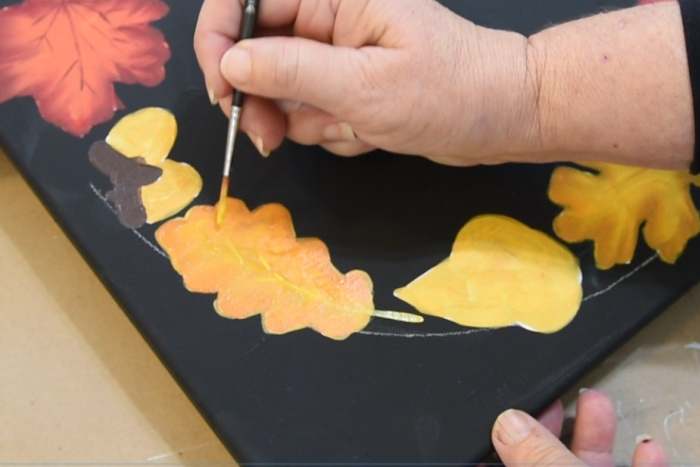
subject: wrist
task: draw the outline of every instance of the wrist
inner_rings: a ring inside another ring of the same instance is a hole
[[[529,41],[525,36],[514,32],[480,28],[482,56],[483,57],[481,83],[482,96],[479,125],[485,138],[483,151],[486,162],[542,162],[543,152],[538,101],[540,82]]]

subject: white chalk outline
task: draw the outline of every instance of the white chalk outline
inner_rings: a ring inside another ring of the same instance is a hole
[[[440,332],[431,333],[399,332],[392,332],[363,330],[358,332],[358,334],[373,336],[388,337],[417,338],[450,337],[457,337],[482,332],[490,331],[497,328],[485,328],[481,329],[470,329],[462,331]],[[660,255],[656,252],[631,271],[625,274],[603,289],[588,295],[582,298],[582,302],[598,297],[609,292],[621,283],[625,281],[647,266]],[[128,229],[149,247],[162,257],[169,259],[168,255],[135,229]],[[115,210],[104,195],[91,183],[89,185],[91,189],[107,206],[112,212],[116,214]]]
[[[169,256],[162,250],[157,246],[150,241],[143,235],[134,228],[128,229],[141,240],[150,248],[158,254],[164,258],[169,259]],[[91,183],[89,185],[91,189],[106,205],[110,211],[112,211],[116,216],[116,211],[105,196]]]
[[[608,292],[621,283],[632,276],[652,262],[654,260],[659,257],[658,252],[648,258],[644,261],[638,266],[634,269],[628,273],[622,276],[614,282],[607,287],[599,291],[593,293],[583,298],[582,303],[590,299],[595,298]]]

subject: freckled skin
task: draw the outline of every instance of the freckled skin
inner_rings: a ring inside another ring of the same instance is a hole
[[[692,159],[695,136],[692,102],[684,35],[678,2],[665,1],[600,14],[561,24],[543,30],[530,37],[538,79],[541,84],[537,102],[543,146],[558,156],[559,160],[576,161],[593,160],[654,168],[687,170]]]

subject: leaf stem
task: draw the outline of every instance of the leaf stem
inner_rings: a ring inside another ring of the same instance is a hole
[[[383,310],[374,310],[372,314],[374,317],[409,323],[421,323],[425,320],[422,316],[415,314],[403,312]]]

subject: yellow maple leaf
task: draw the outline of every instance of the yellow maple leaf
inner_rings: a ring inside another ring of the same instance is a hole
[[[582,299],[581,274],[576,258],[567,249],[550,237],[508,217],[495,215],[483,215],[470,220],[458,233],[450,257],[393,294],[409,303],[422,313],[438,316],[469,327],[498,327],[519,325],[531,330],[546,333],[554,332],[564,327],[572,320],[579,308]]]
[[[169,254],[173,266],[183,277],[186,288],[193,292],[218,294],[215,303],[216,311],[224,317],[242,319],[261,313],[264,331],[273,334],[280,334],[309,327],[330,338],[343,339],[366,327],[374,312],[372,280],[365,272],[356,270],[343,274],[332,265],[327,247],[321,240],[313,238],[296,239],[289,211],[279,204],[266,204],[250,212],[241,200],[228,197],[225,216],[217,226],[215,207],[202,205],[191,208],[184,217],[170,220],[159,227],[155,234],[158,242]]]
[[[188,164],[167,159],[177,134],[177,124],[174,116],[167,110],[155,107],[147,107],[127,115],[118,121],[111,130],[105,140],[110,146],[123,155],[130,158],[142,158],[148,165],[162,169],[162,175],[154,182],[141,188],[140,195],[147,217],[147,223],[152,224],[174,215],[186,207],[201,192],[202,180],[196,170]]]
[[[700,178],[691,176],[687,171],[676,171],[638,168],[606,163],[579,163],[584,170],[570,167],[558,167],[550,178],[549,199],[564,208],[561,214],[554,219],[553,227],[555,232],[562,240],[573,243],[591,240],[595,245],[594,254],[597,268],[608,269],[617,264],[627,264],[632,260],[637,244],[640,226],[647,244],[658,252],[662,260],[673,263],[683,251],[688,240],[700,232],[700,219],[690,194],[690,183],[698,185]]]

